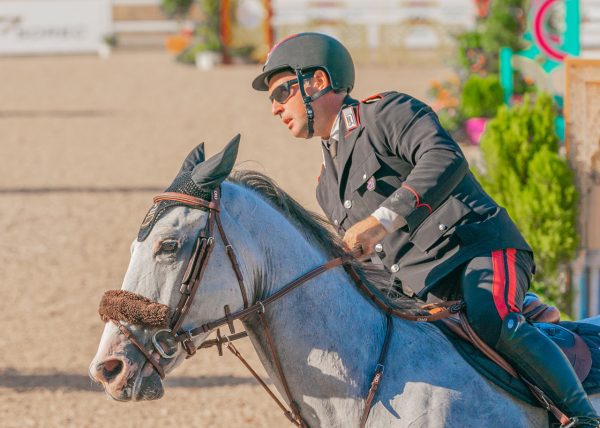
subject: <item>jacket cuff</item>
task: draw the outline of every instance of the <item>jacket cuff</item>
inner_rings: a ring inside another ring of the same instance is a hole
[[[404,184],[399,188],[380,206],[392,211],[405,220],[410,232],[414,231],[432,212],[432,209],[430,205],[422,201],[419,195],[413,188],[406,184]]]
[[[380,207],[371,214],[371,216],[377,219],[382,225],[389,234],[404,226],[406,223],[405,219],[401,216],[393,211],[385,207]]]

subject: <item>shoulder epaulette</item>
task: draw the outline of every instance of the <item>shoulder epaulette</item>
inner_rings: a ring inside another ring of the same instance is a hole
[[[372,95],[362,100],[361,99],[361,103],[365,103],[367,104],[375,102],[383,98],[383,96],[381,93],[377,93],[377,94]]]

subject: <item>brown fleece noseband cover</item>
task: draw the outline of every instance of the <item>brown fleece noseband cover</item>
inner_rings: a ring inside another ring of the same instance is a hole
[[[151,327],[167,327],[169,323],[169,306],[151,300],[143,296],[128,291],[120,290],[110,290],[105,292],[100,302],[98,311],[102,320],[105,322],[112,320],[124,321],[133,324],[139,324]]]

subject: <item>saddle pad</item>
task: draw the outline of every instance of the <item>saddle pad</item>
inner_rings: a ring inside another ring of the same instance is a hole
[[[478,350],[469,343],[459,338],[441,323],[436,321],[436,325],[441,329],[463,358],[483,376],[499,387],[516,397],[532,405],[539,407],[539,403],[532,395],[528,388],[520,379],[516,379],[512,377]],[[584,388],[589,395],[600,392],[600,326],[593,325],[579,322],[566,322],[559,322],[560,326],[580,335],[590,349],[592,356],[592,367],[589,374],[583,383]]]

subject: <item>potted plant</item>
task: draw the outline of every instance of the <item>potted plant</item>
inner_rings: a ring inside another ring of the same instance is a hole
[[[496,115],[497,110],[503,103],[503,91],[497,75],[481,76],[473,73],[466,81],[463,86],[459,109],[462,115],[465,119],[465,131],[469,138],[473,144],[478,144],[483,133],[488,120]]]
[[[199,41],[190,48],[194,56],[194,61],[197,67],[204,70],[209,69],[223,62],[223,45],[220,35],[220,2],[217,0],[202,0],[199,4],[204,15],[204,20],[196,27],[196,37]]]

